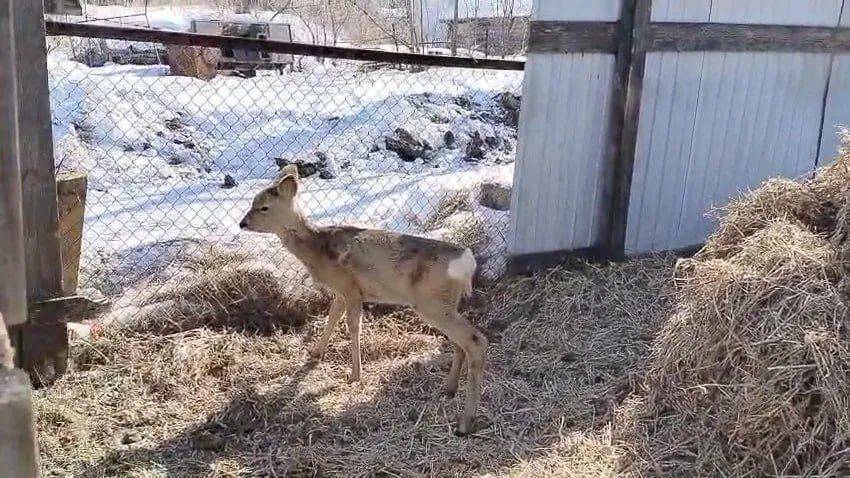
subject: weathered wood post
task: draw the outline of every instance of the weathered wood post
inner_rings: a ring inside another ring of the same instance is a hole
[[[61,246],[61,254],[63,272],[62,276],[63,296],[74,296],[77,291],[86,199],[87,193],[87,176],[82,173],[67,173],[57,176],[57,190],[59,205],[59,223]]]
[[[55,170],[53,154],[52,129],[48,89],[45,31],[42,0],[16,0],[14,6],[13,34],[17,64],[17,103],[26,107],[18,109],[17,113],[23,209],[24,250],[26,265],[26,286],[28,302],[33,303],[62,297],[62,265],[60,247]],[[32,376],[37,383],[48,383],[64,371],[67,361],[67,328],[59,308],[56,314],[44,314],[15,331],[19,341],[19,362]]]
[[[16,65],[12,39],[13,11],[11,2],[0,2],[0,172],[0,242],[3,246],[0,262],[0,335],[5,335],[6,324],[21,324],[26,321],[27,313],[22,215],[21,177],[19,168],[17,108]],[[0,475],[27,478],[38,476],[38,458],[31,398],[31,388],[29,380],[24,372],[10,369],[8,343],[1,336],[3,363],[0,363]]]

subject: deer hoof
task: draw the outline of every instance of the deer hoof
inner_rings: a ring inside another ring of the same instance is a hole
[[[360,374],[349,373],[347,381],[349,382],[347,383],[352,383],[359,382],[360,380]]]
[[[461,423],[455,427],[454,431],[454,435],[460,437],[465,437],[469,435],[470,433],[470,429],[469,425],[468,425]]]
[[[313,348],[309,353],[310,362],[311,361],[317,362],[322,360],[324,353],[323,351],[316,348]]]
[[[457,393],[457,388],[449,387],[447,387],[443,389],[443,394],[449,399],[454,399]]]

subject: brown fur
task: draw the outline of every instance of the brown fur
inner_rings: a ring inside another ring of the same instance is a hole
[[[440,330],[455,344],[455,351],[445,390],[452,396],[456,391],[463,362],[468,362],[468,389],[465,409],[459,421],[456,434],[470,433],[473,418],[479,405],[487,341],[469,322],[459,315],[458,306],[462,296],[470,292],[476,266],[469,250],[446,242],[385,231],[347,226],[315,227],[307,221],[297,206],[298,177],[296,169],[287,167],[272,187],[260,192],[254,199],[251,209],[240,223],[241,228],[252,231],[277,234],[285,247],[305,265],[315,281],[334,291],[335,295],[325,330],[311,352],[313,359],[321,359],[336,325],[345,314],[352,338],[351,353],[351,381],[359,380],[361,371],[360,354],[360,328],[363,302],[412,306],[427,323]]]

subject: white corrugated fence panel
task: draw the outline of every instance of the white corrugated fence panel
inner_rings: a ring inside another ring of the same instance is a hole
[[[654,22],[690,22],[699,23],[708,21],[711,9],[711,0],[655,0],[652,5],[651,20]]]
[[[774,24],[787,25],[818,26],[836,26],[842,11],[843,0],[712,0],[710,22],[717,23]]]
[[[560,20],[583,21],[615,21],[619,19],[621,0],[535,0],[532,10],[532,16],[534,20]]]
[[[774,176],[796,177],[811,170],[817,158],[823,104],[830,67],[830,56],[826,54],[782,53],[664,52],[648,53],[629,212],[626,245],[627,253],[634,254],[688,247],[701,243],[715,226],[707,216],[711,209]],[[749,0],[745,2],[730,0],[697,1],[657,0],[654,4],[653,20],[669,21],[819,25],[837,25],[841,11],[842,0]],[[836,104],[846,104],[843,99],[836,99]]]
[[[769,178],[777,176],[796,177],[812,170],[816,160],[823,102],[830,62],[827,54],[775,53],[719,53],[678,54],[668,60],[663,52],[649,55],[643,102],[627,232],[627,252],[633,254],[688,247],[702,242],[715,226],[706,216],[710,210]],[[690,70],[704,56],[695,73]]]
[[[602,184],[607,149],[614,56],[609,54],[589,54],[535,53],[529,55],[525,70],[511,218],[510,253],[514,255],[589,247],[598,243],[602,209]],[[533,15],[536,20],[587,20],[614,21],[619,18],[620,0],[543,0],[535,2]]]
[[[818,164],[822,165],[827,164],[837,155],[840,144],[839,131],[843,128],[850,127],[850,55],[836,55],[833,60],[832,73],[830,80],[830,86],[825,109],[822,138]]]

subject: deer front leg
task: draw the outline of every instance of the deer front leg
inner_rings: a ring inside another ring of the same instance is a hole
[[[339,321],[342,317],[345,311],[345,302],[342,296],[336,294],[332,303],[325,328],[322,335],[310,352],[311,359],[316,360],[321,360],[328,347],[329,341]]]
[[[346,294],[346,312],[349,331],[351,338],[351,372],[349,378],[349,383],[360,381],[361,369],[360,342],[360,334],[362,315],[362,297],[360,293]]]

